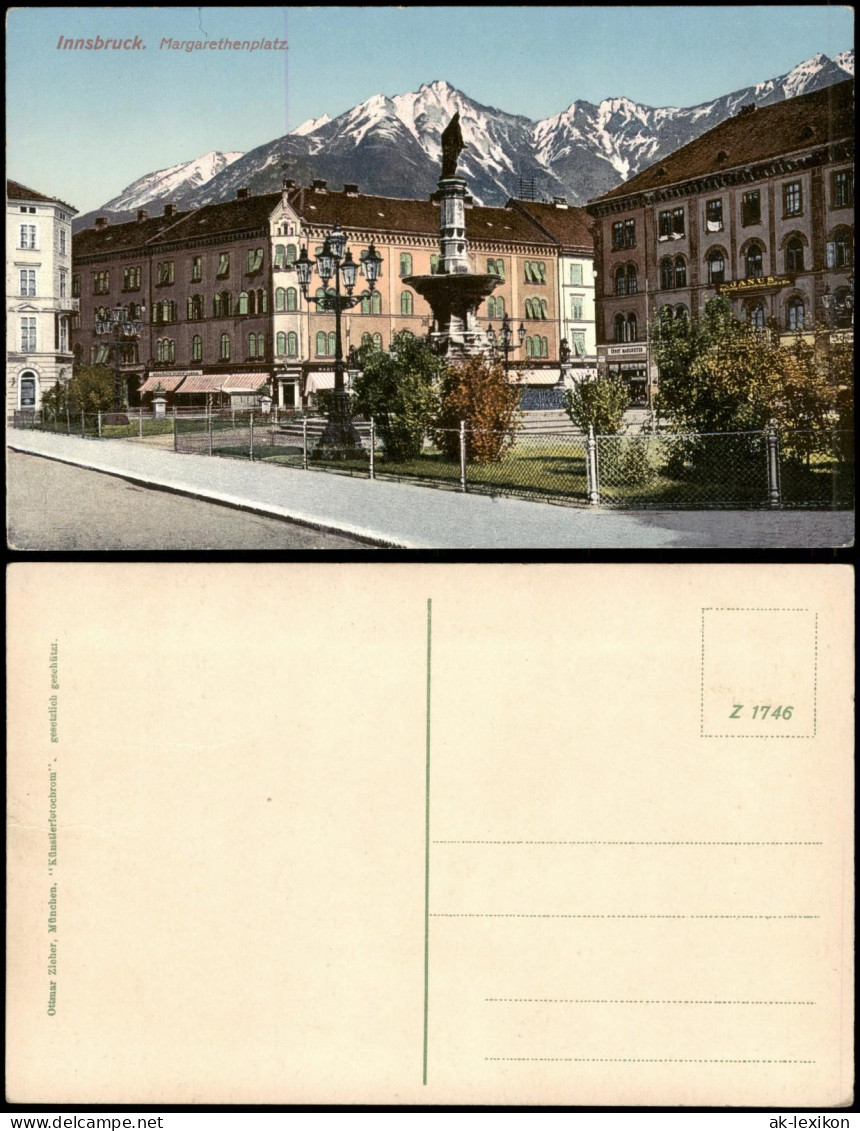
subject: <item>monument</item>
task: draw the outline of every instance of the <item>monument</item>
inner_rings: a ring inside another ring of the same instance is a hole
[[[430,335],[431,341],[439,353],[451,360],[462,360],[487,352],[490,346],[487,335],[477,321],[477,310],[483,300],[492,293],[500,281],[496,275],[472,273],[469,266],[468,245],[465,229],[466,180],[457,174],[458,159],[465,147],[457,111],[442,134],[442,168],[437,191],[431,199],[440,201],[440,254],[438,271],[434,274],[408,276],[403,281],[426,299],[432,310],[433,324]]]

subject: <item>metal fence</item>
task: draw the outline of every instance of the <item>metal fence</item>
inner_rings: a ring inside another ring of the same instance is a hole
[[[162,435],[177,452],[261,461],[300,469],[317,469],[376,479],[392,479],[463,491],[519,496],[573,504],[636,508],[729,507],[849,507],[853,505],[854,435],[848,431],[810,430],[701,434],[660,432],[589,436],[559,422],[494,433],[466,428],[438,431],[409,458],[395,459],[386,449],[383,432],[374,421],[354,420],[354,443],[346,449],[330,445],[325,437],[326,419],[295,415],[285,420],[266,414],[236,411],[210,415],[130,416],[128,425],[108,424],[109,414],[60,414],[42,419],[37,413],[15,418],[14,425],[93,438],[139,438]]]

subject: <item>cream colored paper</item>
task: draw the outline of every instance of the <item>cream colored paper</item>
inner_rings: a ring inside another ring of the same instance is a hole
[[[11,567],[9,584],[9,806],[8,1097],[16,1102],[469,1103],[825,1106],[852,1100],[852,572],[829,566],[29,564]],[[428,598],[432,603],[428,728]]]

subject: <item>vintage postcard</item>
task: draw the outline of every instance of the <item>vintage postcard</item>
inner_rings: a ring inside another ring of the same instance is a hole
[[[14,564],[9,574],[8,1099],[25,1103],[525,1104],[827,1107],[853,1102],[853,574],[842,566],[51,564]]]
[[[7,14],[7,421],[10,545],[17,550],[452,548],[844,547],[853,544],[854,12],[848,5],[641,7],[365,7],[17,7]]]

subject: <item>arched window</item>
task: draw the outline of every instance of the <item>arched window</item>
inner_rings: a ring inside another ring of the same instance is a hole
[[[711,285],[722,284],[725,280],[725,261],[722,251],[718,249],[712,249],[707,256],[708,281]]]
[[[202,339],[200,335],[194,335],[192,339],[192,348],[191,355],[193,361],[202,361]]]
[[[336,335],[334,331],[328,333],[328,355],[332,357],[335,355],[336,347]]]
[[[363,334],[362,333],[361,344],[362,347],[366,347],[373,348],[373,338],[371,333],[367,332]]]
[[[275,248],[275,252],[273,266],[275,269],[282,268],[284,265],[285,249],[283,245],[277,245]]]
[[[265,288],[257,290],[257,313],[268,313],[268,307],[267,290]]]
[[[276,354],[279,356],[283,356],[286,351],[286,333],[280,331],[276,336]]]
[[[496,313],[497,317],[503,317],[505,314],[505,300],[501,295],[496,298]]]
[[[413,308],[412,293],[409,291],[404,291],[401,295],[400,303],[402,315],[411,315],[413,312]]]
[[[753,243],[747,249],[745,256],[745,276],[748,278],[760,278],[763,274],[763,255],[761,246],[757,244]]]
[[[676,288],[685,287],[687,282],[686,267],[686,263],[683,256],[679,255],[675,257],[674,267],[675,285]]]
[[[281,312],[285,310],[286,291],[280,287],[275,290],[275,312]]]
[[[847,267],[852,265],[853,259],[853,241],[849,232],[845,229],[838,229],[834,235],[834,241],[835,259],[834,266],[839,267]]]
[[[627,291],[627,278],[626,269],[620,265],[615,272],[615,295],[626,295]]]
[[[254,333],[250,333],[248,341],[248,357],[252,358],[256,358],[257,335]]]
[[[679,304],[674,309],[674,315],[676,319],[683,320],[687,320],[689,316],[689,313],[685,305]]]
[[[371,314],[381,314],[381,296],[378,291],[374,291],[371,296]]]
[[[495,273],[503,282],[505,278],[505,274],[504,263],[502,259],[495,259]]]
[[[673,267],[671,258],[666,257],[660,262],[660,283],[661,289],[672,289],[674,281],[673,274]]]
[[[361,303],[360,310],[362,314],[370,314],[371,310],[370,296],[364,293],[361,298]]]
[[[532,337],[526,337],[526,356],[530,358],[534,356],[534,342]]]
[[[287,336],[287,356],[294,357],[298,355],[298,336],[296,332],[290,331]]]
[[[318,357],[322,357],[326,356],[327,346],[327,335],[324,330],[316,333],[316,354]]]
[[[286,251],[286,262],[289,266],[295,263],[297,256],[297,249],[295,245],[288,245]]]
[[[637,271],[635,265],[629,265],[627,268],[627,294],[636,294],[638,291]]]
[[[286,310],[289,312],[297,310],[297,290],[291,287],[286,290]]]
[[[438,273],[439,261],[439,254],[431,254],[430,259],[430,273],[433,274]]]
[[[496,312],[495,299],[492,295],[487,300],[487,317],[491,319],[496,317]]]
[[[19,385],[20,405],[21,409],[35,408],[36,402],[36,389],[37,383],[36,374],[31,371],[25,371],[21,376]]]
[[[257,334],[257,354],[258,358],[263,358],[266,356],[265,335],[262,331]]]
[[[232,297],[231,292],[227,291],[221,292],[221,306],[222,316],[229,317],[232,313]]]
[[[763,330],[765,327],[765,310],[764,303],[760,300],[748,304],[747,310],[747,316],[750,326],[758,330]]]
[[[671,305],[667,303],[660,305],[658,312],[658,318],[661,323],[666,323],[672,320],[673,316],[673,309]]]
[[[186,314],[187,320],[194,320],[194,305],[193,298],[189,297],[187,300],[187,310]]]
[[[382,337],[380,333],[375,333],[373,336],[373,345],[374,349],[382,351]]]
[[[617,342],[623,342],[625,339],[625,320],[623,314],[617,314],[614,319],[614,340]]]
[[[231,348],[230,335],[227,333],[222,333],[220,340],[220,360],[230,360],[231,352]]]
[[[253,316],[256,312],[256,292],[252,289],[248,294],[248,308],[247,313]]]
[[[318,300],[324,299],[326,295],[326,288],[321,286],[317,288],[315,296]],[[318,304],[316,309],[324,309],[324,305]]]
[[[525,319],[531,319],[534,317],[532,305],[532,301],[530,298],[526,298],[524,306],[525,306]]]
[[[637,341],[637,319],[635,314],[631,313],[627,317],[625,329],[626,331],[626,341]]]
[[[548,358],[548,337],[541,337],[541,356],[544,358]]]
[[[803,271],[803,265],[804,253],[803,242],[799,236],[792,236],[787,240],[785,251],[785,270],[789,273],[798,273]]]
[[[412,275],[412,254],[404,252],[400,254],[400,277]]]
[[[790,299],[787,305],[787,328],[794,331],[800,331],[804,329],[805,325],[805,305],[803,300],[800,296],[795,296]]]

